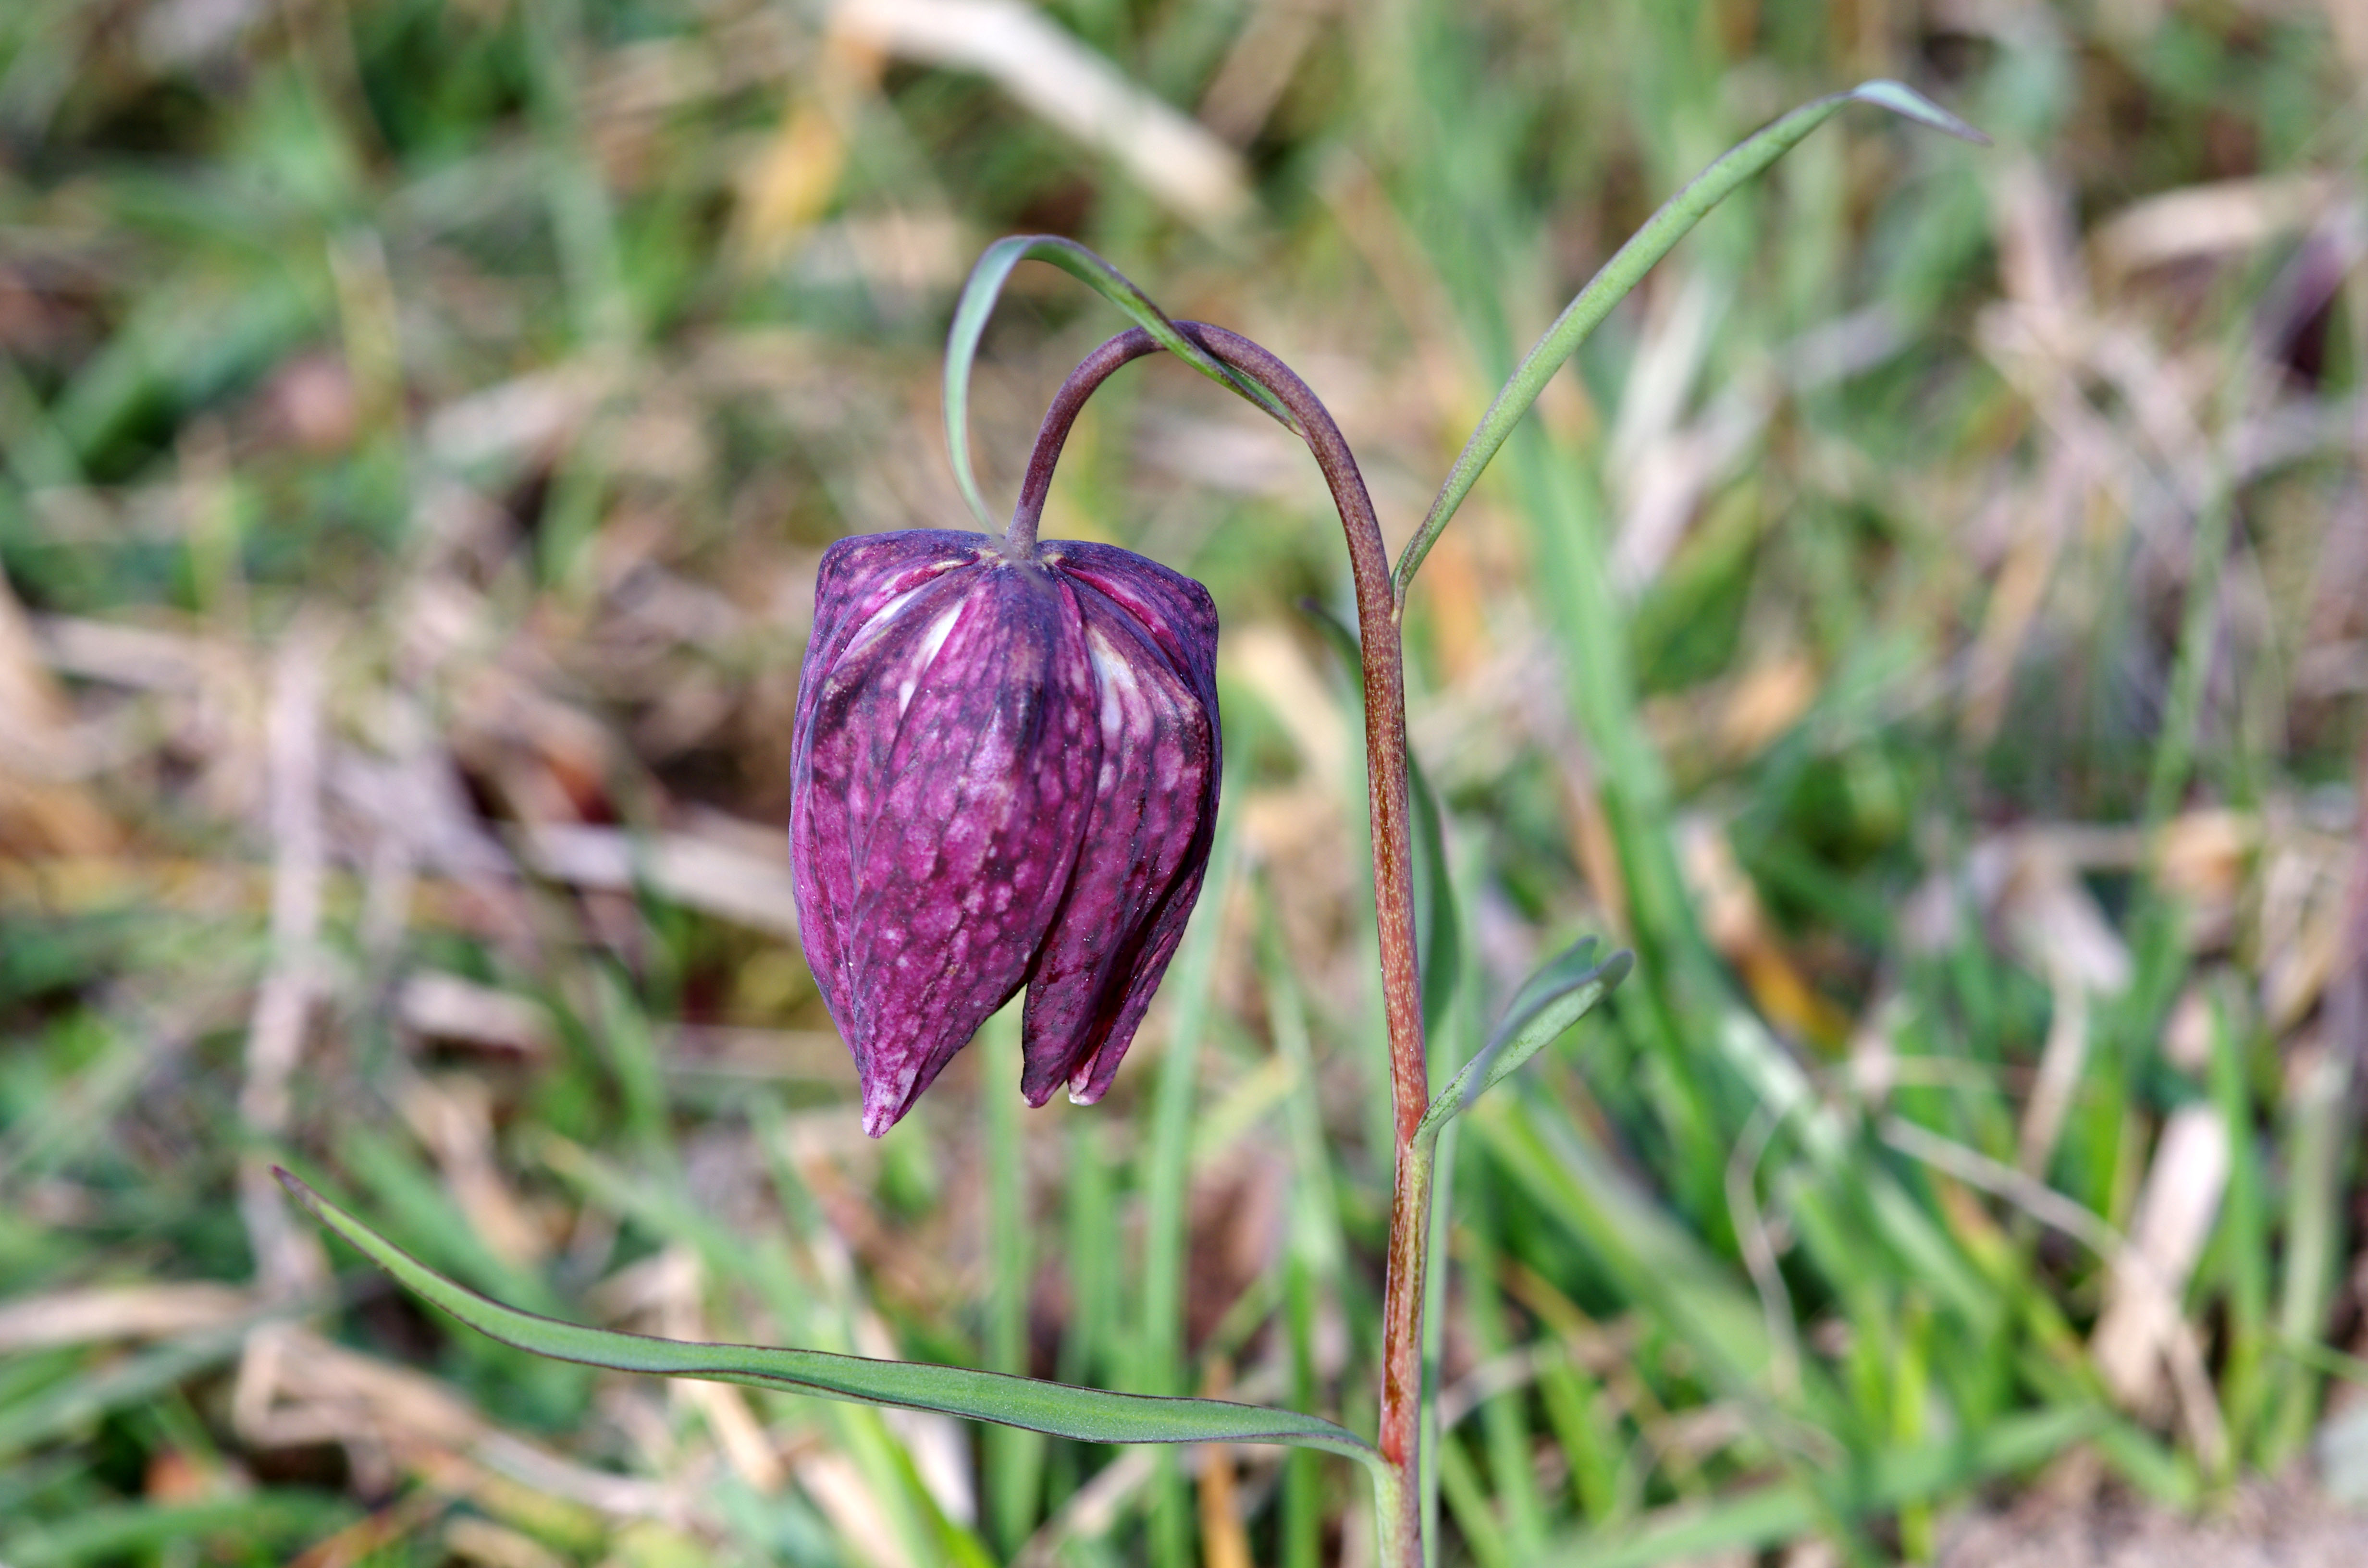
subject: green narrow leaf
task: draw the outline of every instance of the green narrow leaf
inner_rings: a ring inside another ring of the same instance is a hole
[[[1280,1559],[1283,1568],[1318,1568],[1321,1560],[1323,1520],[1320,1467],[1314,1455],[1297,1451],[1285,1458],[1278,1532]],[[1317,1303],[1309,1261],[1295,1251],[1285,1258],[1284,1324],[1290,1354],[1292,1398],[1302,1403],[1313,1403],[1316,1396],[1315,1346]]]
[[[1020,1098],[1008,1091],[1022,1071],[1019,1006],[1017,998],[987,1021],[981,1043],[987,1051],[987,1089],[985,1093],[988,1244],[990,1290],[987,1306],[986,1360],[995,1371],[1019,1376],[1028,1370],[1029,1298],[1031,1275],[1025,1150],[1019,1118]],[[996,1545],[1007,1556],[1018,1551],[1036,1524],[1047,1444],[1040,1434],[998,1426],[985,1433],[986,1514]]]
[[[1297,435],[1303,433],[1297,421],[1268,391],[1232,371],[1184,335],[1140,288],[1096,253],[1075,241],[1050,235],[1014,235],[995,242],[983,252],[964,285],[951,324],[944,367],[943,407],[951,462],[962,494],[983,528],[992,532],[1002,527],[990,510],[975,478],[968,440],[967,403],[971,374],[981,338],[1003,287],[1021,260],[1040,260],[1060,267],[1100,293],[1166,348],[1205,375],[1248,399]]]
[[[1212,1000],[1213,971],[1222,915],[1236,868],[1234,847],[1236,812],[1225,807],[1218,817],[1202,897],[1181,941],[1167,985],[1174,1007],[1151,1102],[1139,1179],[1144,1195],[1144,1236],[1135,1384],[1169,1396],[1188,1385],[1183,1304],[1188,1251],[1191,1124],[1198,1102],[1202,1041]],[[1162,1568],[1175,1568],[1190,1558],[1190,1517],[1181,1478],[1171,1460],[1160,1464],[1150,1485],[1151,1561]],[[1220,791],[1223,801],[1241,801],[1246,757],[1237,750]]]
[[[1440,1489],[1473,1559],[1483,1568],[1515,1568],[1515,1561],[1500,1519],[1487,1497],[1476,1467],[1459,1443],[1452,1438],[1441,1438],[1436,1444]]]
[[[1598,1257],[1618,1288],[1691,1350],[1701,1376],[1756,1423],[1773,1418],[1760,1399],[1774,1352],[1759,1300],[1736,1283],[1734,1271],[1665,1209],[1660,1199],[1611,1164],[1557,1106],[1500,1096],[1464,1122],[1483,1141],[1498,1166],[1526,1189],[1534,1202]]]
[[[1260,878],[1258,956],[1269,1024],[1278,1057],[1291,1069],[1292,1086],[1284,1108],[1292,1165],[1292,1193],[1283,1285],[1283,1324],[1290,1359],[1292,1403],[1304,1408],[1318,1400],[1316,1327],[1323,1300],[1338,1300],[1340,1267],[1347,1252],[1326,1145],[1306,1008],[1283,941],[1269,879]],[[1320,1470],[1312,1454],[1292,1454],[1284,1464],[1277,1546],[1280,1568],[1315,1568],[1320,1561],[1324,1510]]]
[[[1409,744],[1406,757],[1413,816],[1414,876],[1417,925],[1417,953],[1421,982],[1421,1006],[1427,1038],[1435,1038],[1444,1027],[1461,971],[1460,923],[1444,841],[1443,815],[1436,795]]]
[[[2100,1437],[2111,1426],[2106,1415],[2093,1407],[2073,1406],[2008,1416],[1983,1431],[1878,1453],[1839,1482],[1845,1517],[1861,1517],[1951,1495],[1997,1475],[2032,1469],[2083,1437]],[[1680,1506],[1665,1508],[1628,1527],[1585,1533],[1540,1560],[1559,1568],[1637,1568],[1739,1550],[1749,1553],[1804,1535],[1820,1525],[1818,1500],[1798,1482],[1780,1482],[1729,1495],[1706,1507]]]
[[[2344,1052],[2331,1051],[2311,1067],[2290,1099],[2284,1145],[2288,1176],[2283,1263],[2277,1323],[2278,1338],[2287,1346],[2321,1344],[2327,1336],[2326,1315],[2344,1255],[2343,1173],[2354,1067]],[[2317,1413],[2322,1392],[2319,1376],[2304,1362],[2289,1362],[2266,1420],[2260,1462],[2281,1465],[2304,1448]]]
[[[1403,604],[1415,574],[1443,528],[1549,381],[1649,270],[1710,211],[1744,183],[1759,174],[1824,122],[1853,101],[1877,106],[1929,128],[1982,145],[1989,142],[1980,131],[1902,83],[1877,78],[1801,106],[1728,150],[1663,205],[1600,268],[1539,340],[1499,392],[1460,454],[1428,516],[1402,553],[1393,574],[1397,599]]]
[[[1864,82],[1839,96],[1842,99],[1877,106],[1907,119],[1977,145],[1990,145],[1990,139],[1965,120],[1949,111],[1909,86],[1894,80],[1878,78]]]
[[[285,1308],[245,1316],[229,1324],[199,1331],[148,1348],[88,1375],[69,1378],[0,1410],[0,1469],[16,1462],[28,1450],[70,1433],[89,1430],[100,1418],[115,1411],[147,1404],[170,1389],[239,1356],[253,1327],[285,1313]]]
[[[57,1568],[100,1560],[119,1561],[134,1554],[166,1553],[207,1544],[233,1549],[222,1554],[253,1562],[267,1546],[292,1548],[351,1524],[359,1511],[347,1500],[324,1494],[289,1490],[272,1490],[246,1495],[178,1504],[133,1503],[85,1508],[69,1522],[17,1528],[0,1539],[0,1559],[17,1568]]]
[[[1580,1018],[1620,983],[1633,967],[1633,954],[1623,949],[1598,960],[1599,939],[1589,936],[1572,946],[1536,972],[1516,995],[1488,1043],[1463,1067],[1428,1108],[1417,1135],[1431,1134],[1486,1090],[1515,1071]]]
[[[2213,999],[2209,1087],[2225,1123],[2232,1131],[2230,1174],[2218,1223],[2227,1280],[2228,1345],[2220,1392],[2234,1449],[2240,1460],[2249,1460],[2262,1409],[2271,1344],[2270,1304],[2273,1258],[2266,1192],[2268,1187],[2258,1142],[2250,1134],[2257,1111],[2246,1075],[2242,1044],[2231,1019],[2234,987],[2224,987]]]
[[[427,1268],[277,1166],[277,1177],[314,1216],[420,1297],[490,1337],[545,1357],[617,1369],[727,1382],[869,1404],[899,1406],[1011,1426],[1084,1441],[1108,1443],[1276,1442],[1314,1448],[1381,1466],[1372,1445],[1335,1424],[1298,1413],[1208,1399],[1127,1395],[976,1370],[791,1349],[679,1342],[585,1327],[518,1311],[474,1293]]]
[[[1421,1471],[1417,1480],[1427,1568],[1437,1568],[1442,1479],[1439,1457],[1442,1449],[1437,1397],[1442,1382],[1454,1199],[1460,1128],[1452,1118],[1432,1133],[1417,1138],[1410,1154],[1416,1162],[1431,1162],[1431,1210],[1428,1222],[1429,1267],[1425,1278]]]
[[[1452,1261],[1462,1287],[1462,1329],[1471,1335],[1474,1354],[1483,1365],[1515,1353],[1517,1338],[1505,1307],[1499,1273],[1501,1202],[1483,1150],[1473,1149],[1462,1184],[1465,1221],[1460,1228],[1464,1243]],[[1528,1389],[1518,1384],[1483,1400],[1476,1414],[1481,1428],[1479,1439],[1501,1525],[1519,1562],[1534,1563],[1546,1540],[1546,1517],[1534,1470]],[[1434,1267],[1448,1267],[1443,1257]]]
[[[1107,1149],[1103,1123],[1083,1118],[1071,1119],[1064,1205],[1064,1227],[1072,1310],[1062,1337],[1059,1368],[1062,1381],[1084,1382],[1121,1359],[1118,1347],[1122,1333],[1121,1233],[1111,1158]]]

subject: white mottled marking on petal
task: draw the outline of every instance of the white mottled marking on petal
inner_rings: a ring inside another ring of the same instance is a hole
[[[941,651],[962,613],[962,605],[957,605],[943,612],[926,632],[921,642],[916,661],[909,668],[905,678],[898,684],[898,711],[900,719],[907,709],[920,676],[925,674]]]
[[[858,652],[882,632],[905,605],[928,584],[924,583],[893,597],[880,607],[848,640],[843,657]]]
[[[1100,695],[1099,727],[1106,745],[1115,745],[1126,729],[1126,699],[1140,694],[1140,682],[1133,669],[1098,627],[1088,630],[1088,653]]]
[[[1018,760],[1003,729],[1003,714],[998,708],[990,713],[958,781],[966,808],[997,822],[1015,794]],[[1057,794],[1040,794],[1039,806],[1045,809],[1057,802]]]

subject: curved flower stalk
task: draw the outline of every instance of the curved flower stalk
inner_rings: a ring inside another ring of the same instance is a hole
[[[1024,986],[1022,1093],[1038,1104],[1062,1085],[1089,1101],[1109,1086],[1199,893],[1217,805],[1220,738],[1213,675],[1216,613],[1200,585],[1123,550],[1035,538],[1053,471],[1076,415],[1101,381],[1129,361],[1164,347],[1251,401],[1308,443],[1338,507],[1355,582],[1365,714],[1377,934],[1391,1054],[1395,1142],[1375,1441],[1315,1417],[1206,1400],[1124,1395],[957,1369],[609,1335],[511,1311],[443,1280],[282,1173],[313,1212],[422,1296],[484,1333],[548,1356],[627,1369],[793,1388],[830,1397],[927,1409],[1097,1442],[1286,1442],[1359,1459],[1373,1477],[1380,1558],[1386,1568],[1421,1565],[1422,1333],[1434,1151],[1442,1127],[1616,986],[1632,960],[1581,944],[1539,971],[1488,1045],[1434,1101],[1426,1073],[1399,622],[1412,577],[1435,538],[1546,382],[1645,272],[1719,201],[1852,100],[1977,142],[1980,134],[1905,86],[1880,80],[1804,106],[1724,154],[1625,244],[1533,347],[1481,421],[1394,571],[1353,455],[1320,400],[1274,355],[1224,328],[1174,321],[1099,256],[1065,239],[1018,235],[989,247],[958,302],[946,364],[946,414],[952,467],[973,513],[989,521],[967,449],[970,366],[997,293],[1021,259],[1052,261],[1096,289],[1138,324],[1088,354],[1053,399],[1005,536],[928,529],[844,540],[826,554],[795,725],[791,852],[809,959],[857,1062],[868,1132],[892,1126],[986,1017]]]
[[[1349,447],[1321,401],[1277,357],[1243,336],[1205,324],[1179,323],[1175,324],[1194,346],[1267,392],[1287,411],[1325,475],[1345,533],[1357,603],[1364,700],[1376,922],[1385,1017],[1391,1046],[1392,1089],[1398,1156],[1394,1163],[1391,1237],[1385,1281],[1383,1393],[1377,1448],[1395,1478],[1378,1511],[1384,1562],[1395,1564],[1419,1549],[1417,1465],[1421,1386],[1420,1323],[1430,1180],[1429,1163],[1407,1157],[1428,1106],[1421,978],[1416,937],[1414,866],[1401,639],[1386,551],[1376,515]],[[1120,367],[1161,347],[1148,330],[1140,327],[1113,338],[1088,355],[1057,392],[1039,436],[1014,520],[1014,534],[1033,528],[1070,425],[1092,392]]]

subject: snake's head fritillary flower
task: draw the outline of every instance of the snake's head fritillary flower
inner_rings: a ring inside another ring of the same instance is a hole
[[[791,856],[805,953],[859,1071],[868,1134],[892,1128],[985,1020],[1024,987],[1022,1094],[1036,1106],[1064,1084],[1077,1102],[1099,1100],[1111,1081],[1196,903],[1209,856],[1221,778],[1213,604],[1201,585],[1143,557],[1107,545],[1048,540],[1022,557],[985,534],[914,529],[843,540],[825,553],[793,729]]]

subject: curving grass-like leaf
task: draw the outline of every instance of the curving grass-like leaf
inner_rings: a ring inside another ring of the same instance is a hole
[[[1497,394],[1457,459],[1429,512],[1399,557],[1393,574],[1396,597],[1402,607],[1413,577],[1443,528],[1545,385],[1649,270],[1713,209],[1851,102],[1870,103],[1917,123],[1978,144],[1988,145],[1987,136],[1901,82],[1875,78],[1796,108],[1727,151],[1669,199],[1608,260],[1540,338]]]
[[[1412,816],[1415,882],[1423,1018],[1427,1040],[1444,1029],[1462,971],[1461,925],[1444,840],[1444,812],[1437,796],[1409,745],[1406,753]]]
[[[1590,937],[1581,939],[1535,972],[1516,995],[1488,1042],[1433,1100],[1417,1129],[1417,1139],[1433,1136],[1448,1120],[1469,1107],[1485,1091],[1510,1074],[1585,1015],[1624,978],[1633,966],[1633,954],[1623,949],[1599,960],[1600,939]]]
[[[570,1324],[507,1307],[442,1278],[281,1168],[273,1172],[299,1203],[411,1290],[472,1328],[507,1345],[554,1358],[628,1371],[700,1379],[870,1404],[901,1406],[1010,1426],[1082,1441],[1107,1443],[1277,1443],[1315,1449],[1358,1460],[1386,1480],[1386,1468],[1371,1444],[1333,1423],[1294,1412],[1209,1399],[1121,1394],[990,1372],[803,1350],[681,1342]]]
[[[968,440],[967,403],[971,375],[981,336],[1007,280],[1021,261],[1033,259],[1057,266],[1100,293],[1167,349],[1205,375],[1247,398],[1296,435],[1304,435],[1299,423],[1269,391],[1232,370],[1187,337],[1140,288],[1089,247],[1060,236],[1014,235],[995,242],[983,252],[966,281],[951,321],[944,365],[943,406],[950,456],[959,488],[982,527],[991,533],[1004,527],[991,513],[976,480]]]

